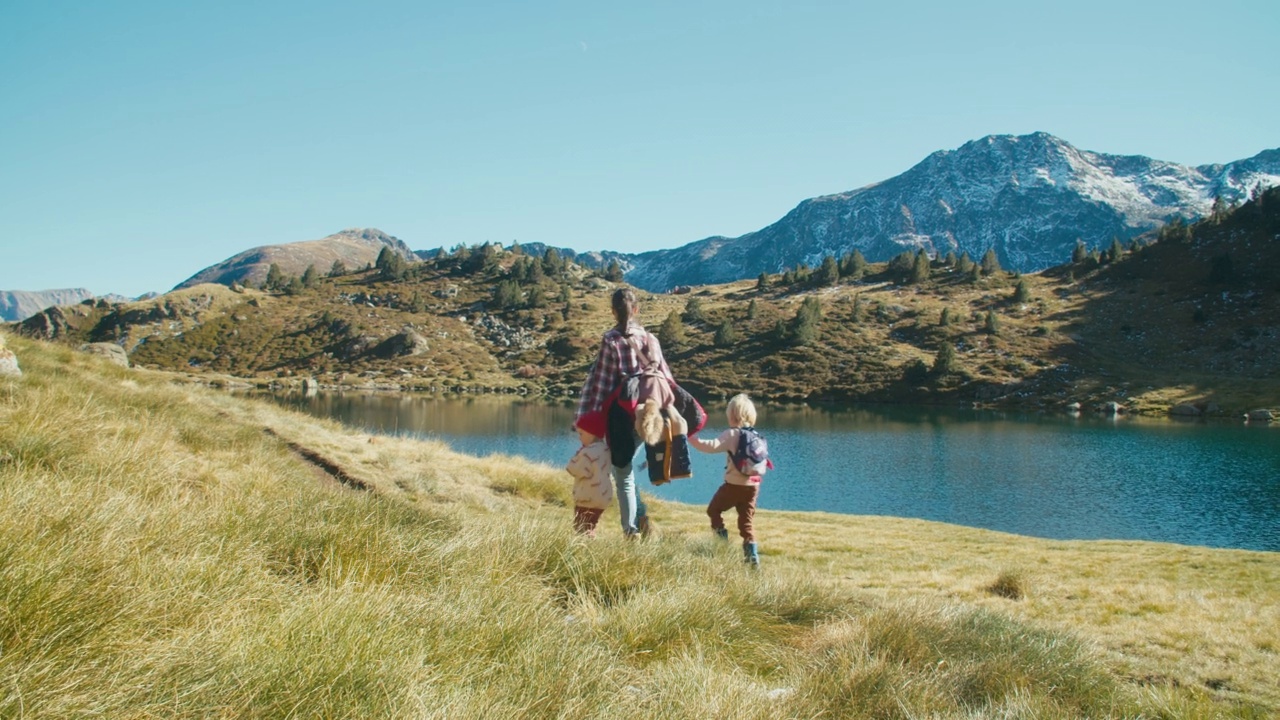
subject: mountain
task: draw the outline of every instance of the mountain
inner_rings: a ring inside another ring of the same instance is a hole
[[[260,285],[267,275],[270,265],[276,264],[286,276],[301,276],[311,264],[322,274],[328,273],[335,261],[340,261],[350,270],[362,269],[374,263],[382,250],[388,248],[407,260],[417,260],[415,254],[404,242],[377,229],[354,228],[345,230],[322,239],[256,247],[200,271],[174,289],[187,288],[206,283],[229,285],[233,283]]]
[[[11,322],[24,320],[51,306],[64,305],[72,305],[95,297],[93,293],[83,288],[59,289],[37,291],[0,291],[0,320]]]
[[[955,150],[935,152],[901,175],[857,190],[805,200],[775,224],[737,238],[711,237],[675,249],[652,251],[633,256],[624,266],[628,282],[656,292],[680,285],[718,283],[775,273],[800,264],[817,265],[827,255],[839,257],[857,248],[870,261],[884,261],[901,252],[923,248],[933,256],[967,253],[975,260],[992,248],[1005,268],[1031,273],[1068,260],[1078,239],[1095,248],[1107,247],[1113,238],[1126,240],[1158,227],[1175,217],[1194,218],[1207,214],[1217,196],[1232,204],[1245,200],[1254,188],[1280,185],[1280,149],[1267,150],[1251,158],[1222,165],[1190,167],[1139,156],[1120,156],[1081,150],[1056,137],[1042,132],[1023,136],[995,135],[972,141]]]
[[[1194,224],[1176,222],[1136,239],[1037,273],[985,272],[944,261],[933,262],[922,276],[906,278],[888,263],[872,263],[859,276],[778,278],[761,288],[754,280],[704,286],[689,294],[641,294],[640,321],[662,336],[664,355],[684,385],[705,400],[744,391],[765,400],[799,401],[991,404],[1049,409],[1118,401],[1134,412],[1163,413],[1180,404],[1217,416],[1280,405],[1280,288],[1273,268],[1280,266],[1280,187],[1233,209],[1221,210]],[[203,285],[120,306],[99,301],[51,308],[5,330],[73,345],[111,341],[126,349],[134,365],[202,375],[211,382],[226,374],[264,384],[313,378],[325,386],[437,391],[542,393],[574,397],[598,352],[600,332],[611,324],[610,297],[616,286],[573,262],[535,262],[529,248],[425,259],[396,281],[373,269],[324,278],[295,292]]]

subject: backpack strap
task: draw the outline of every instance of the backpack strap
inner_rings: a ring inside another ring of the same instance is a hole
[[[652,348],[652,335],[646,332],[645,337],[637,343],[634,335],[628,335],[626,338],[628,344],[636,354],[639,362],[639,368],[636,375],[651,374],[657,375],[661,374],[657,362],[654,360],[651,352]]]

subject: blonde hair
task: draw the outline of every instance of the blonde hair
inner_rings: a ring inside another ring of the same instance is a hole
[[[757,418],[757,411],[751,399],[745,394],[740,393],[729,400],[727,407],[727,418],[731,426],[754,426]]]

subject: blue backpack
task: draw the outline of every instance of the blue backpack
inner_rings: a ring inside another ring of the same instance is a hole
[[[748,477],[763,476],[767,470],[772,468],[772,464],[769,458],[767,441],[760,433],[750,426],[743,426],[740,430],[738,445],[730,455],[731,461],[739,472]]]

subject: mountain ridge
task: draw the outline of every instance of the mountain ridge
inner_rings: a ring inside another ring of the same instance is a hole
[[[417,257],[405,242],[376,228],[349,228],[320,239],[254,247],[200,271],[178,285],[173,289],[183,289],[206,283],[229,285],[235,283],[259,285],[265,280],[271,265],[277,265],[284,275],[300,276],[312,265],[321,273],[328,273],[334,262],[341,262],[349,269],[360,269],[375,262],[383,248],[388,248],[405,260],[417,260]]]
[[[1137,155],[1125,156],[1081,150],[1047,132],[1024,135],[991,135],[967,142],[957,149],[935,151],[904,173],[857,189],[805,199],[773,225],[733,238],[711,236],[674,249],[637,254],[626,274],[628,281],[654,292],[680,285],[727,282],[800,265],[817,265],[826,255],[841,256],[858,249],[868,260],[883,261],[902,251],[924,249],[935,258],[950,252],[978,257],[993,248],[1004,266],[1024,273],[1043,269],[1066,260],[1078,239],[1097,249],[1115,239],[1128,240],[1178,217],[1195,218],[1207,214],[1217,196],[1232,204],[1245,200],[1254,188],[1280,185],[1280,149],[1265,150],[1251,157],[1219,165],[1187,166]]]

